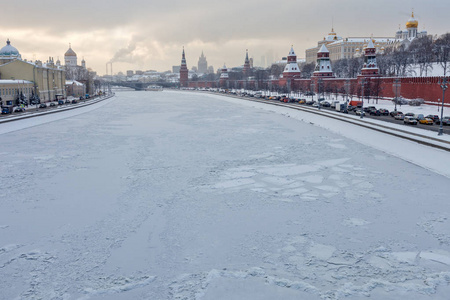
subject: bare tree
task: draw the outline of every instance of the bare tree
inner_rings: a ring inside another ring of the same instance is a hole
[[[282,73],[284,69],[284,66],[279,65],[275,64],[271,64],[273,65],[270,68],[270,74],[274,76],[276,78],[278,78]]]
[[[408,49],[412,53],[412,57],[415,64],[419,65],[420,76],[427,76],[428,72],[433,69],[432,65],[433,59],[433,42],[431,36],[425,36],[418,38],[414,39]]]
[[[348,78],[356,78],[358,74],[359,74],[363,64],[362,58],[352,58],[348,60]]]
[[[369,88],[369,94],[373,97],[376,102],[376,104],[378,104],[378,100],[382,95],[383,89],[381,83],[382,83],[380,78],[371,78]]]
[[[443,70],[443,75],[446,76],[448,71],[450,60],[450,33],[446,33],[440,37],[436,40],[433,46],[433,52],[435,56],[436,62],[440,64],[442,66]]]
[[[335,76],[339,78],[348,78],[349,76],[349,60],[345,58],[344,59],[340,59],[332,62],[332,69]]]
[[[404,76],[410,73],[411,71],[411,67],[413,63],[413,57],[411,52],[409,51],[405,45],[401,45],[401,46],[395,49],[392,53],[392,62],[395,72],[398,76]]]
[[[315,63],[311,62],[313,63],[304,64],[302,65],[301,70],[301,76],[304,78],[308,78],[312,76],[314,71],[315,65]]]

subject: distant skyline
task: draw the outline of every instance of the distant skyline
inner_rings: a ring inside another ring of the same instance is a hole
[[[62,4],[58,0],[35,1],[19,0],[2,4],[2,21],[0,27],[0,49],[9,37],[12,45],[20,51],[23,59],[37,59],[45,61],[50,57],[64,61],[64,54],[71,44],[78,57],[79,64],[84,56],[86,64],[100,75],[106,74],[106,63],[113,60],[113,71],[144,70],[154,69],[160,71],[171,70],[173,65],[180,65],[183,45],[185,49],[188,68],[196,65],[203,50],[209,65],[213,65],[216,70],[225,64],[229,67],[243,65],[246,48],[257,65],[263,55],[267,60],[272,54],[274,61],[288,54],[291,44],[299,58],[304,58],[306,49],[316,46],[318,41],[328,34],[333,26],[336,33],[343,37],[393,37],[398,28],[404,29],[413,9],[416,18],[419,22],[419,30],[427,30],[429,34],[440,35],[450,31],[450,20],[448,16],[450,5],[449,0],[419,1],[388,0],[366,1],[344,0],[301,0],[293,1],[245,0],[211,1],[199,0],[183,1],[179,0],[159,1],[136,0],[124,5],[123,1],[93,1],[81,0]]]

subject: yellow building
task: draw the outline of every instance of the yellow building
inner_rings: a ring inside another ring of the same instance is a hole
[[[7,106],[18,105],[21,99],[30,99],[31,95],[33,94],[34,86],[33,82],[24,80],[0,80],[0,106]]]
[[[325,44],[330,53],[330,60],[333,61],[341,59],[348,59],[352,58],[362,52],[365,46],[369,41],[370,38],[366,37],[353,37],[343,38],[338,36],[333,31],[327,35],[329,36],[323,38],[323,40],[319,41],[317,47],[306,49],[306,63],[314,63],[317,59],[317,53],[323,44]],[[384,49],[401,41],[393,37],[373,37],[371,38],[375,46],[378,53],[382,53]]]
[[[414,14],[412,13],[411,18],[406,23],[406,29],[397,31],[394,37],[352,37],[344,38],[337,36],[333,29],[323,40],[319,41],[317,46],[312,48],[306,49],[306,63],[312,63],[316,61],[317,57],[317,52],[324,43],[330,52],[330,60],[333,61],[341,59],[347,59],[360,56],[370,39],[372,39],[376,49],[377,53],[383,53],[384,50],[389,47],[397,47],[401,45],[409,46],[413,39],[427,36],[427,31],[418,32],[418,21],[414,18]]]
[[[65,72],[63,67],[57,64],[55,65],[51,57],[45,64],[40,61],[30,62],[22,59],[17,49],[11,46],[8,39],[7,45],[0,50],[0,79],[9,80],[29,81],[33,83],[33,88],[32,93],[40,98],[41,102],[46,102],[55,100],[59,97],[65,97]]]

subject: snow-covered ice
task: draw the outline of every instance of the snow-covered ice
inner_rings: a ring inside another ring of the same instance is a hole
[[[447,152],[306,113],[215,95],[166,91],[161,93],[143,92],[124,92],[111,99],[80,109],[0,125],[0,208],[0,299],[311,299],[446,299],[450,293],[450,187],[449,156]]]

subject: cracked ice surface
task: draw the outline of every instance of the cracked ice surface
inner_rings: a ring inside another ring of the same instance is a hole
[[[9,124],[0,136],[0,179],[2,183],[0,196],[0,299],[334,299],[446,299],[450,291],[450,183],[448,178],[321,128],[271,111],[257,109],[206,95],[168,92],[152,93],[129,92],[119,94],[112,100],[78,114],[74,111],[16,125]],[[412,145],[407,151],[418,151],[417,155],[433,155],[420,149]],[[367,137],[371,132],[360,132]]]

